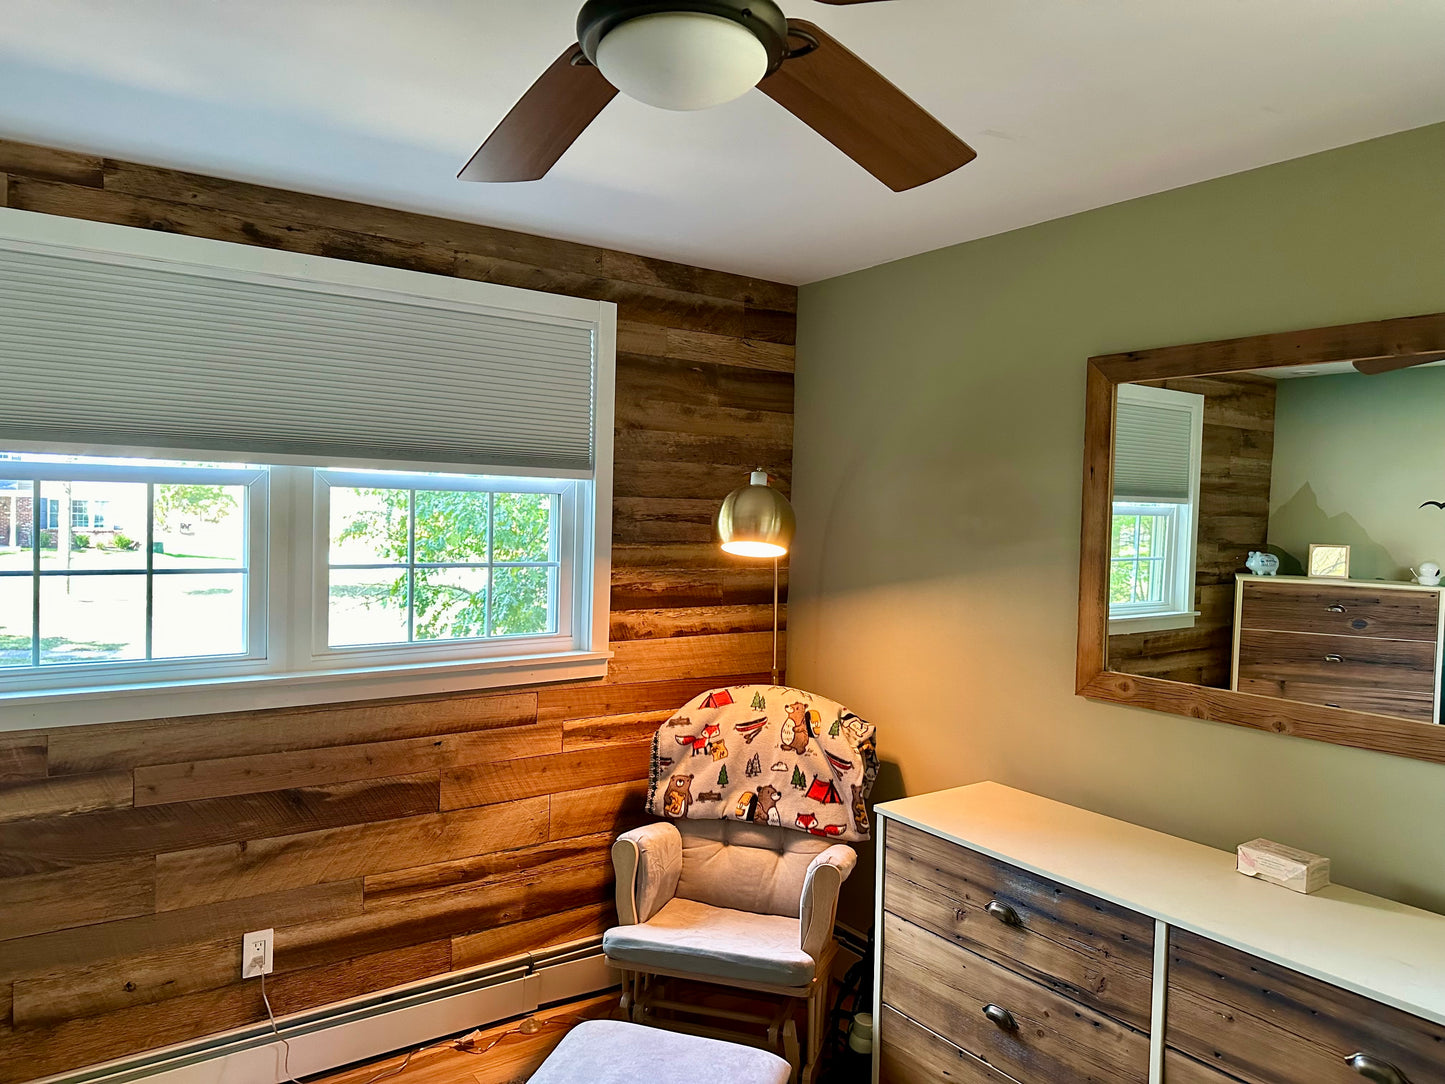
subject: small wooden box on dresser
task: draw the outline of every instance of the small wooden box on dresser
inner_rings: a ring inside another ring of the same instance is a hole
[[[881,1084],[1361,1084],[1445,1084],[1445,917],[1333,885],[1309,897],[1236,874],[1234,855],[995,784],[984,783],[879,805],[875,1081]]]

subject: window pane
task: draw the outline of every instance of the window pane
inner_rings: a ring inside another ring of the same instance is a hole
[[[492,603],[492,634],[500,636],[546,633],[553,630],[550,610],[551,587],[556,569],[542,568],[499,568],[494,571],[494,591]]]
[[[245,597],[247,576],[239,573],[210,575],[157,575],[154,580],[152,651],[154,659],[245,654]]]
[[[331,646],[347,646],[408,642],[407,575],[405,571],[387,570],[332,570],[330,574],[328,641]]]
[[[408,555],[409,513],[409,494],[407,490],[342,487],[330,487],[330,560],[332,564],[369,564],[406,563]]]
[[[41,582],[41,664],[57,664],[144,659],[146,654],[146,577],[142,574],[122,574],[110,576],[56,576],[43,578]]]
[[[486,633],[486,609],[489,572],[483,569],[419,569],[416,573],[415,639],[419,641],[483,637]]]
[[[155,521],[154,543],[156,568],[244,568],[246,559],[245,488],[240,486],[156,484],[154,497]]]
[[[29,666],[32,661],[33,612],[32,579],[27,577],[0,577],[0,667]]]
[[[495,535],[493,559],[498,562],[546,561],[551,559],[551,528],[553,512],[553,497],[549,494],[514,494],[500,493],[495,495],[494,527]]]
[[[415,558],[418,563],[487,563],[488,514],[489,493],[481,492],[423,491],[416,492],[415,514],[416,518]]]
[[[40,528],[41,567],[43,571],[64,571],[90,569],[145,569],[144,543],[146,538],[146,485],[141,483],[77,482],[45,482],[41,483]],[[106,529],[98,529],[78,523],[77,507],[93,509],[103,500],[107,506]]]
[[[1116,561],[1111,564],[1110,577],[1110,592],[1109,599],[1110,603],[1127,603],[1133,601],[1134,581],[1134,564],[1132,560],[1126,561]]]

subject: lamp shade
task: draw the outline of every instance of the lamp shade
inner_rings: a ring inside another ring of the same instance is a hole
[[[719,105],[742,96],[768,73],[769,57],[766,47],[752,31],[737,21],[697,11],[672,11],[637,16],[620,23],[602,38],[596,49],[596,64],[606,80],[625,94],[652,106],[673,110],[697,110]]]
[[[766,472],[754,471],[748,485],[738,488],[727,495],[718,511],[716,524],[722,550],[736,555],[761,558],[780,557],[788,553],[795,535],[796,519],[791,505],[781,493],[769,486]]]

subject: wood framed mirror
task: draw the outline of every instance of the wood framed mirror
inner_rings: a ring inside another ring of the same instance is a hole
[[[1088,360],[1076,692],[1089,698],[1445,763],[1445,590],[1436,567],[1445,560],[1445,313],[1098,356]],[[1308,576],[1309,547],[1316,551],[1316,576]]]

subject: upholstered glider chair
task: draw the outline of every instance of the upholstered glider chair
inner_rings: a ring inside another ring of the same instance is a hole
[[[856,865],[856,853],[838,838],[867,839],[866,795],[876,771],[872,727],[837,705],[797,690],[765,685],[713,691],[688,704],[660,728],[655,739],[649,806],[669,818],[621,834],[612,847],[619,921],[604,937],[605,956],[623,974],[623,1007],[634,1021],[736,1039],[740,1030],[783,1054],[799,1079],[813,1080],[824,1038],[839,889]],[[771,1016],[671,997],[668,979],[692,980],[775,996],[778,1008]],[[805,1001],[806,1036],[798,1041],[794,998]]]

